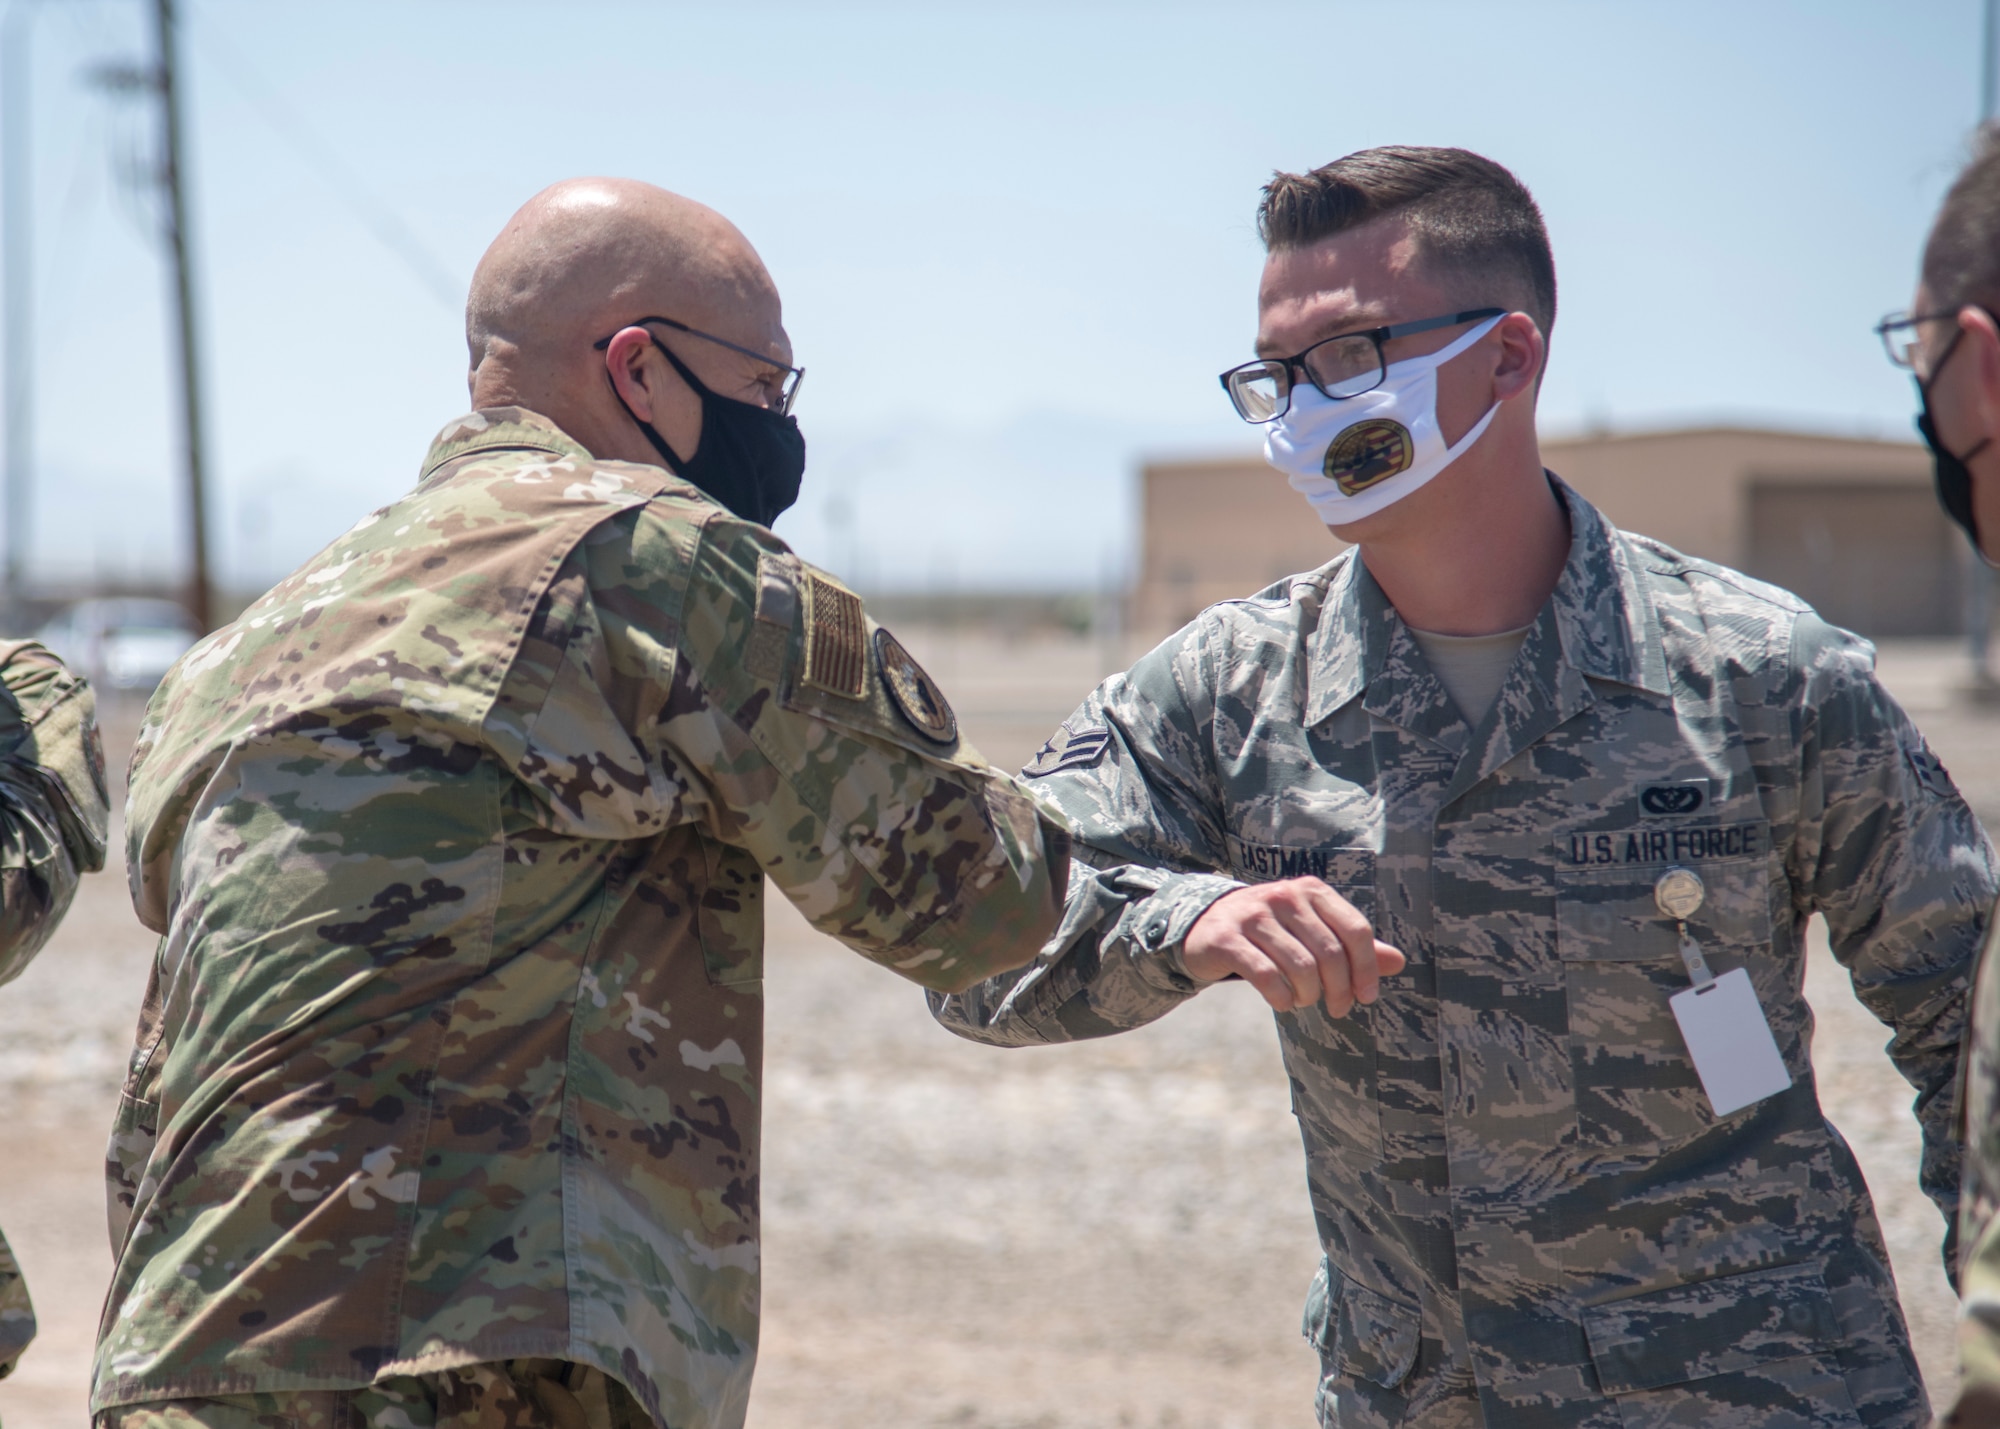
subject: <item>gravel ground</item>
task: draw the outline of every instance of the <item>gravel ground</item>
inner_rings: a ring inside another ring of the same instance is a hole
[[[1299,1146],[1268,1016],[1247,988],[1218,988],[1154,1027],[1097,1045],[1006,1053],[962,1043],[932,1026],[915,991],[815,935],[783,904],[770,917],[765,1343],[750,1415],[753,1429],[950,1426],[954,1429],[1221,1429],[1308,1424],[1316,1365],[1297,1335],[1298,1307],[1316,1260]],[[130,916],[117,870],[88,881],[70,918],[39,962],[0,995],[0,1103],[9,1109],[0,1173],[0,1219],[25,1264],[42,1318],[42,1337],[0,1391],[0,1417],[10,1429],[80,1425],[89,1352],[107,1267],[99,1159],[152,943]],[[1860,1009],[1816,936],[1807,989],[1820,1018],[1815,1050],[1828,1112],[1853,1144],[1874,1190],[1934,1397],[1950,1387],[1953,1302],[1936,1263],[1941,1221],[1914,1188],[1917,1142],[1907,1089],[1881,1055],[1887,1033]],[[996,643],[929,633],[908,641],[952,695],[973,738],[998,763],[1018,766],[1096,678],[1105,655],[1086,643]],[[1988,823],[2000,817],[2000,719],[1957,698],[1958,653],[1943,643],[1888,646],[1881,667]],[[130,733],[130,712],[116,712],[107,732],[117,760]]]

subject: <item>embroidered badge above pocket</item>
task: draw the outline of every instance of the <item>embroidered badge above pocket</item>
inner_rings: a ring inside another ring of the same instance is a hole
[[[1642,787],[1638,796],[1641,817],[1687,817],[1703,811],[1708,805],[1709,779],[1696,779],[1650,784]]]

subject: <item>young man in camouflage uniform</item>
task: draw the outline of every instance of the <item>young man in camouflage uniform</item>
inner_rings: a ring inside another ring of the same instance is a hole
[[[962,743],[941,692],[840,583],[800,562],[766,527],[796,494],[805,454],[790,408],[799,380],[769,274],[741,234],[714,212],[642,183],[590,180],[557,185],[524,207],[481,261],[468,307],[473,412],[444,428],[409,495],[360,523],[182,660],[153,701],[133,762],[128,835],[134,904],[163,938],[110,1158],[117,1265],[100,1333],[93,1409],[113,1426],[736,1426],[743,1419],[757,1335],[763,900],[768,879],[818,927],[924,987],[952,991],[1033,955],[1059,916],[1063,840],[1022,789]]]
[[[1970,970],[1996,886],[1992,849],[1919,735],[1874,678],[1870,649],[1781,591],[1619,530],[1540,465],[1533,410],[1556,294],[1540,213],[1511,173],[1464,150],[1385,148],[1268,186],[1257,361],[1224,375],[1243,416],[1270,423],[1267,451],[1353,551],[1249,599],[1221,603],[1088,698],[1029,769],[1072,820],[1078,842],[1064,926],[1034,966],[934,1002],[943,1022],[965,1036],[1015,1046],[1109,1034],[1163,1015],[1219,977],[1244,976],[1276,1007],[1324,1255],[1304,1325],[1322,1358],[1321,1422],[1330,1426],[1920,1426],[1926,1403],[1866,1185],[1815,1098],[1803,982],[1806,921],[1820,913],[1861,1000],[1895,1032],[1890,1054],[1917,1091],[1925,1189],[1951,1217],[1961,1161],[1950,1108]]]
[[[1933,450],[1939,501],[1990,564],[2000,557],[2000,317],[2000,126],[1988,126],[1979,136],[1977,153],[1948,191],[1925,247],[1920,282],[1910,311],[1887,318],[1878,328],[1893,361],[1913,371],[1920,404],[1919,431]],[[1963,1099],[1967,1148],[1961,1221],[1961,1391],[1942,1421],[1956,1429],[2000,1427],[2000,981],[1989,946],[1976,984]]]
[[[0,985],[15,979],[42,948],[69,909],[82,874],[102,869],[105,859],[108,807],[103,752],[96,725],[94,692],[50,651],[28,640],[0,641]],[[37,1331],[27,1287],[10,1247],[0,1235],[0,1379],[9,1375]]]

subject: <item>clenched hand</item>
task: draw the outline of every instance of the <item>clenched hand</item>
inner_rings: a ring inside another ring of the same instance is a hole
[[[1185,941],[1183,959],[1188,975],[1203,983],[1235,975],[1250,983],[1276,1011],[1289,1011],[1323,999],[1330,1016],[1345,1016],[1357,1002],[1368,1005],[1377,999],[1380,977],[1400,972],[1406,961],[1400,950],[1376,939],[1370,923],[1354,906],[1317,877],[1304,877],[1240,888],[1220,898],[1196,920]]]

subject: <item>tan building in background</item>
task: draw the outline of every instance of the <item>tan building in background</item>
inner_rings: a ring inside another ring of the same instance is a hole
[[[1547,441],[1542,450],[1547,464],[1620,526],[1794,590],[1830,621],[1873,637],[1952,634],[1963,628],[1968,549],[1934,501],[1929,455],[1917,444],[1717,426]],[[1278,578],[1321,566],[1342,548],[1282,477],[1253,454],[1229,459],[1151,462],[1143,468],[1141,567],[1131,612],[1136,630],[1155,636],[1179,627],[1209,603],[1254,593]]]

